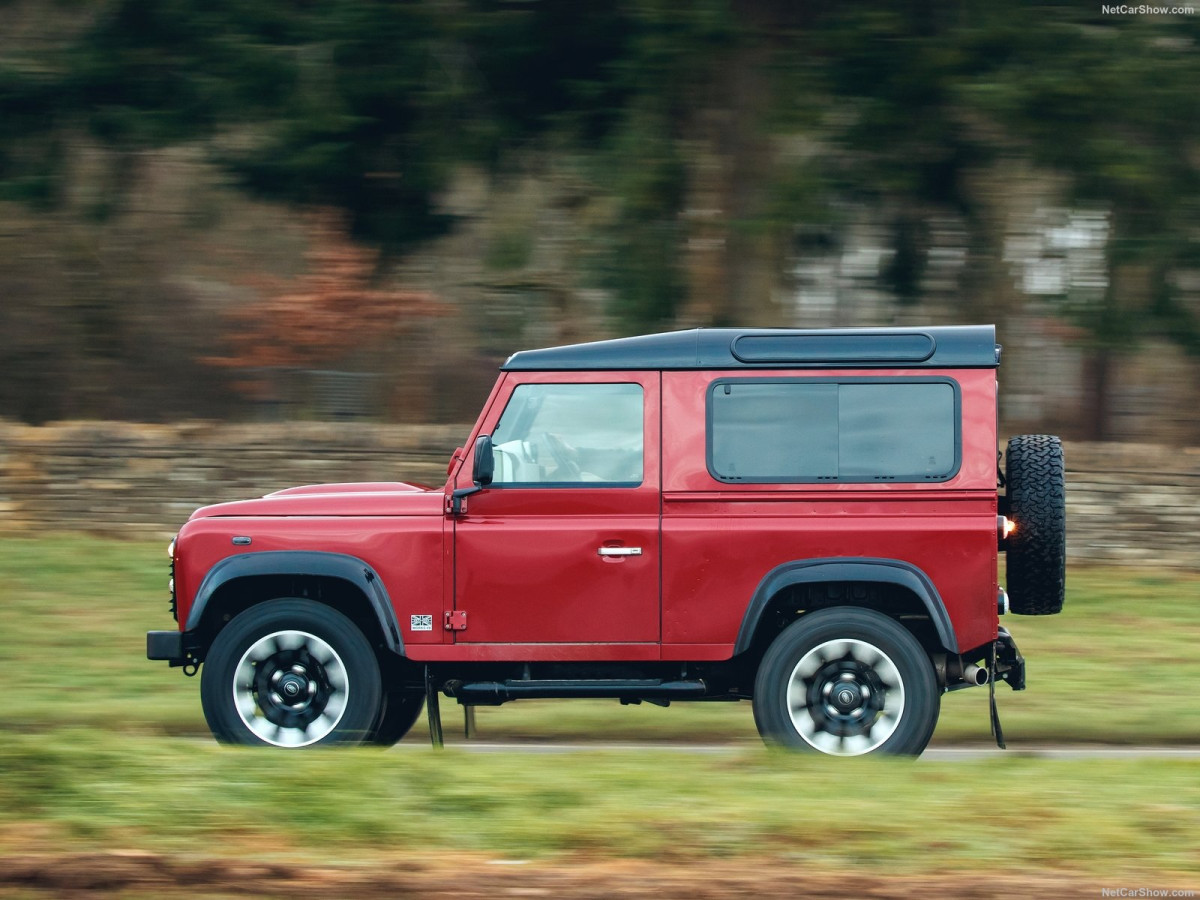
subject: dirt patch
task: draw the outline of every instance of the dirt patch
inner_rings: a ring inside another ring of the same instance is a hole
[[[228,859],[176,859],[136,850],[86,854],[35,854],[0,857],[0,892],[72,898],[100,897],[119,893],[123,897],[182,895],[190,898],[250,896],[301,898],[418,898],[432,900],[482,900],[535,897],[571,900],[648,897],[699,900],[734,897],[783,898],[790,900],[854,897],[886,900],[941,896],[972,900],[1042,897],[1096,898],[1103,888],[1131,887],[1129,878],[1101,881],[1092,876],[1045,872],[1027,873],[979,872],[892,876],[811,869],[793,861],[733,859],[682,864],[627,860],[592,860],[540,862],[478,858],[395,859],[356,866],[316,866]],[[1181,884],[1139,884],[1158,890],[1189,887]]]

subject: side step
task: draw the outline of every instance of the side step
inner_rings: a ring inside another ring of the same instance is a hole
[[[462,703],[481,705],[494,705],[517,699],[580,698],[655,699],[666,699],[701,696],[707,693],[707,686],[703,680],[617,679],[567,679],[545,680],[512,679],[501,682],[495,681],[470,682],[450,681],[443,686],[444,693]]]

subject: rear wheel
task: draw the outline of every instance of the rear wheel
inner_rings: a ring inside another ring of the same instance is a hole
[[[240,613],[216,636],[202,669],[201,696],[205,717],[215,737],[222,742],[293,748],[320,745],[361,743],[369,738],[380,714],[382,695],[379,668],[371,647],[357,627],[340,612],[310,600],[285,598],[265,602]]]
[[[931,737],[938,718],[940,699],[931,661],[911,633],[896,621],[876,611],[857,608],[836,608],[811,613],[786,628],[768,649],[758,670],[753,703],[756,724],[765,741],[798,750],[848,756],[871,753],[919,755]]]

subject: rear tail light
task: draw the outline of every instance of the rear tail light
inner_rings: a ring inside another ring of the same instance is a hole
[[[1018,526],[1016,521],[1003,515],[997,516],[997,527],[998,549],[1005,549],[1006,542],[1009,537],[1017,531]]]

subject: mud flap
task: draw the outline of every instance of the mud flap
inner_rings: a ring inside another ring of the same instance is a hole
[[[996,672],[996,644],[993,642],[989,661],[992,674],[988,681],[991,733],[1000,749],[1006,749],[1002,728],[999,719],[995,694]]]
[[[995,696],[996,681],[1003,680],[1015,691],[1025,690],[1026,684],[1025,660],[1021,655],[1010,633],[1003,627],[999,627],[997,639],[993,642],[990,655],[989,702],[990,708],[991,730],[1000,748],[1006,748],[999,720]]]
[[[439,700],[439,693],[437,689],[429,666],[425,666],[426,707],[431,741],[433,747],[440,748],[444,746]]]

